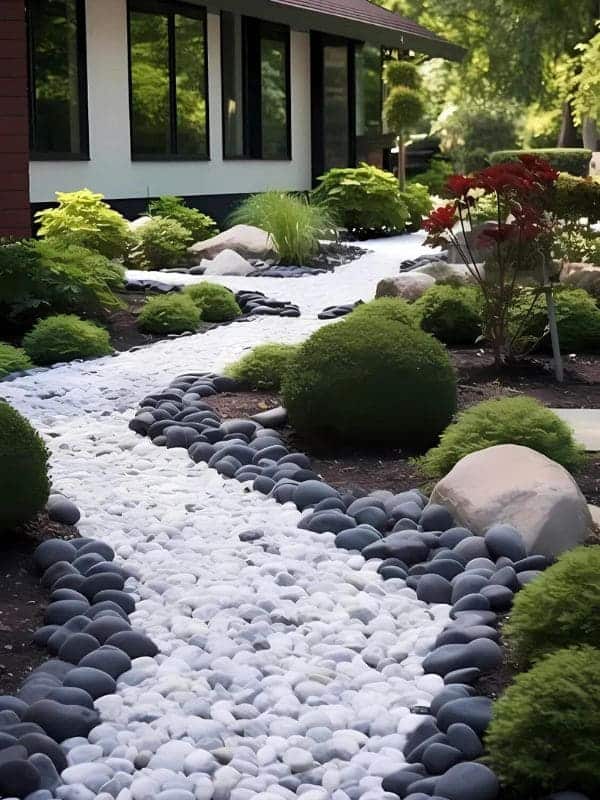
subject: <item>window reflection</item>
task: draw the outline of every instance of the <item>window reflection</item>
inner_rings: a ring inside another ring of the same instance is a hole
[[[287,81],[286,46],[284,41],[264,37],[261,42],[262,136],[262,156],[266,159],[283,159],[287,157],[288,151],[288,105],[287,101],[288,91]]]
[[[325,171],[337,167],[347,167],[350,161],[350,151],[349,64],[348,45],[326,45],[323,49],[324,91],[324,106],[323,110]]]

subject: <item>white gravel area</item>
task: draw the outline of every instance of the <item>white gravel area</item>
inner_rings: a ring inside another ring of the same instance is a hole
[[[421,254],[420,236],[370,243],[377,251],[329,275],[297,279],[222,279],[233,288],[257,288],[299,303],[308,316],[298,319],[262,318],[171,341],[112,358],[65,366],[0,385],[0,394],[26,414],[47,438],[51,452],[53,483],[82,509],[81,534],[106,540],[137,577],[127,582],[139,601],[131,622],[149,634],[161,650],[156,658],[137,659],[119,681],[117,694],[96,701],[104,722],[85,740],[69,741],[71,767],[62,775],[67,784],[54,792],[62,800],[155,800],[274,800],[302,795],[305,800],[376,800],[396,797],[381,790],[381,778],[404,765],[402,750],[407,735],[420,721],[410,707],[427,704],[443,685],[439,676],[423,675],[421,661],[448,620],[449,606],[426,606],[399,580],[382,581],[376,572],[377,563],[335,548],[333,534],[314,534],[296,527],[300,514],[292,504],[280,505],[190,460],[186,451],[160,449],[126,429],[140,398],[188,370],[218,370],[248,348],[265,341],[299,341],[321,324],[313,317],[324,305],[371,297],[376,281],[396,271],[399,261]],[[238,534],[249,529],[263,532],[256,542],[240,542]]]

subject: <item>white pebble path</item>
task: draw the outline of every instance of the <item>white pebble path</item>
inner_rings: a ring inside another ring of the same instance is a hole
[[[47,437],[52,455],[53,485],[82,509],[81,534],[106,540],[136,577],[127,583],[138,601],[131,623],[147,631],[161,650],[156,659],[138,659],[119,682],[117,694],[96,701],[104,723],[85,740],[68,741],[70,766],[63,775],[67,785],[55,791],[59,800],[151,800],[274,800],[302,795],[305,800],[377,800],[389,797],[381,788],[381,778],[405,764],[401,747],[420,719],[410,707],[427,704],[442,685],[442,678],[423,674],[421,662],[448,619],[449,607],[422,604],[402,581],[382,581],[376,572],[377,563],[335,548],[333,536],[296,529],[300,514],[292,504],[281,505],[190,461],[185,451],[160,449],[126,429],[141,396],[189,370],[217,370],[260,341],[300,341],[320,324],[309,315],[299,319],[263,318],[107,359],[70,365],[0,385],[0,394],[26,414]],[[353,300],[357,291],[369,300],[377,280],[396,271],[399,261],[421,253],[415,236],[385,241],[380,249],[332,275],[298,279],[271,279],[268,284],[315,313],[327,304]],[[265,532],[262,540],[241,544],[238,534],[251,528]]]

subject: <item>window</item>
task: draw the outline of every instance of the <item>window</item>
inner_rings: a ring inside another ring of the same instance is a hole
[[[222,12],[221,19],[224,156],[228,158],[287,160],[291,159],[290,106],[290,59],[289,29],[229,12]]]
[[[76,159],[88,157],[88,140],[84,6],[82,0],[28,0],[27,7],[29,46],[30,118],[30,146],[32,158]]]
[[[206,46],[206,17],[204,9],[177,3],[167,3],[160,0],[129,0],[129,39],[132,157],[143,160],[172,158],[191,159],[205,159],[209,157]]]

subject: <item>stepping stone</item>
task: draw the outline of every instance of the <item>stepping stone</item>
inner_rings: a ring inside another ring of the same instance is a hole
[[[551,410],[572,428],[576,441],[584,447],[587,452],[600,452],[600,409],[558,409],[552,408]]]

